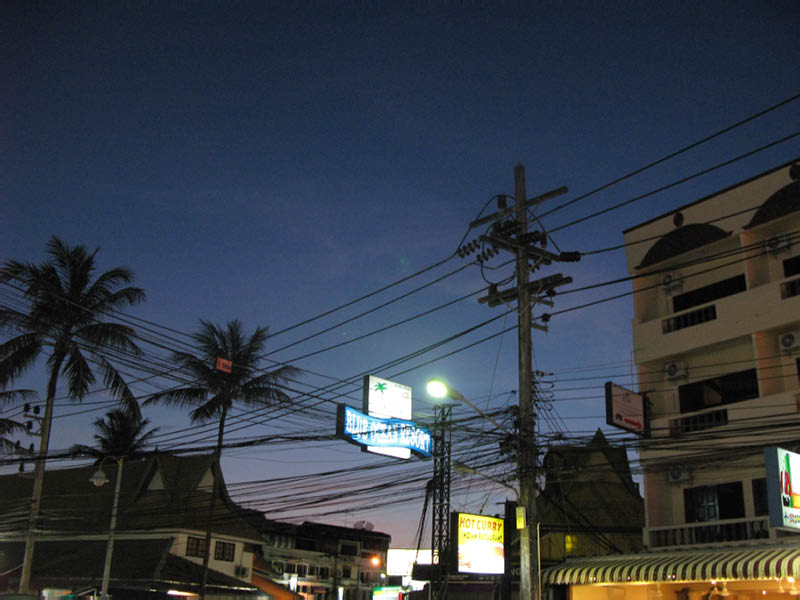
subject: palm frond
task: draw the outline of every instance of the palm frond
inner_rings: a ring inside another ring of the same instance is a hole
[[[104,385],[110,390],[112,394],[120,403],[125,411],[129,412],[136,420],[142,420],[142,414],[137,400],[117,369],[104,357],[98,356],[99,361],[104,374]]]
[[[123,352],[141,356],[143,353],[133,340],[136,336],[135,331],[130,327],[119,323],[99,322],[93,322],[78,329],[74,332],[74,336],[84,341],[95,351],[101,350],[105,348],[109,348]]]
[[[41,340],[37,334],[22,334],[3,343],[0,347],[0,387],[4,387],[24,372],[35,362],[41,351]]]
[[[66,362],[63,368],[63,373],[66,375],[69,392],[72,397],[79,400],[83,399],[96,379],[89,365],[77,344],[72,343],[68,350]]]
[[[8,390],[0,391],[0,406],[16,404],[21,402],[35,400],[39,397],[35,390],[27,389],[18,389],[16,390]]]

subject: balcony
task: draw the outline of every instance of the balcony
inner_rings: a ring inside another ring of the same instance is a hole
[[[669,547],[682,547],[726,543],[731,543],[754,540],[762,540],[769,537],[768,518],[765,516],[752,518],[732,519],[709,522],[691,523],[674,526],[660,527],[651,527],[646,529],[646,541],[650,549]]]
[[[664,334],[669,333],[711,321],[717,318],[715,306],[713,304],[694,310],[688,311],[669,318],[662,321],[662,330]]]
[[[727,409],[713,411],[697,414],[669,421],[669,429],[671,437],[678,437],[682,435],[728,424],[728,413]]]
[[[749,289],[745,292],[718,299],[711,303],[694,308],[690,311],[661,315],[645,322],[633,322],[633,333],[636,362],[640,363],[661,360],[687,353],[702,347],[724,342],[761,331],[776,330],[795,320],[800,311],[800,295],[796,295],[799,285],[796,280],[775,281]]]

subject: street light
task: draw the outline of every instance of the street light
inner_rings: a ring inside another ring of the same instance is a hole
[[[119,457],[105,456],[100,463],[97,470],[88,480],[96,487],[101,487],[109,481],[105,473],[102,468],[106,460],[110,458],[116,460],[118,465],[117,477],[115,487],[106,553],[105,558],[101,591],[101,600],[108,600],[109,597],[108,592],[110,575],[111,561],[113,552],[114,540],[121,484],[123,465],[123,457]]]
[[[457,390],[448,385],[445,381],[439,378],[435,378],[428,381],[426,387],[428,394],[435,398],[439,399],[447,397],[457,402],[464,403],[501,430],[509,434],[513,433],[508,428],[497,421],[491,416],[475,405]]]

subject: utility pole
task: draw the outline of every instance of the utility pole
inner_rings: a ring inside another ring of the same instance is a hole
[[[490,285],[488,296],[479,298],[479,303],[487,303],[490,307],[517,301],[518,335],[519,418],[517,448],[517,465],[520,488],[517,506],[524,511],[524,526],[520,531],[520,600],[540,600],[536,499],[536,471],[538,450],[535,435],[532,349],[531,328],[547,331],[547,326],[532,322],[531,300],[551,306],[555,287],[571,283],[572,279],[559,274],[549,276],[530,282],[529,277],[531,257],[535,260],[534,269],[543,264],[549,265],[554,261],[564,262],[580,260],[580,252],[561,252],[557,254],[544,250],[548,237],[544,231],[528,232],[528,208],[550,198],[566,193],[567,187],[561,187],[531,199],[527,199],[524,167],[518,164],[514,170],[515,190],[513,207],[506,207],[506,196],[499,196],[498,211],[469,223],[471,228],[492,223],[487,232],[459,249],[458,253],[462,258],[481,248],[476,260],[481,263],[493,257],[498,248],[515,253],[517,287],[499,292],[496,285]],[[543,315],[542,322],[550,318]]]
[[[537,540],[531,540],[536,521],[535,482],[535,466],[537,447],[534,435],[533,395],[532,384],[531,295],[528,288],[529,278],[528,250],[526,244],[519,244],[516,251],[518,330],[519,428],[518,453],[517,457],[520,487],[518,503],[525,510],[525,526],[520,532],[520,600],[538,600],[538,572],[535,568],[538,562]],[[528,231],[525,176],[524,166],[518,165],[514,168],[515,190],[515,216],[518,228],[518,236],[524,236]]]
[[[38,417],[38,407],[35,407],[35,415],[27,414],[28,404],[25,405],[25,416],[39,422],[40,428],[38,432],[32,432],[32,425],[29,429],[30,435],[35,435],[40,438],[39,451],[34,470],[34,477],[33,492],[24,552],[22,569],[19,587],[20,594],[31,594],[31,588],[30,584],[33,570],[33,563],[34,547],[40,509],[45,469],[45,462],[48,452],[53,409],[53,402],[49,400],[46,404],[44,419]],[[53,379],[49,385],[54,385]]]

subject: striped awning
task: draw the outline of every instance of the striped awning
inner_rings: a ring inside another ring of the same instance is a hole
[[[686,582],[716,579],[732,581],[765,579],[792,576],[800,580],[800,543],[790,546],[784,545],[762,546],[731,549],[723,548],[608,556],[569,560],[561,564],[542,570],[542,582],[548,584],[588,584],[642,582]]]

